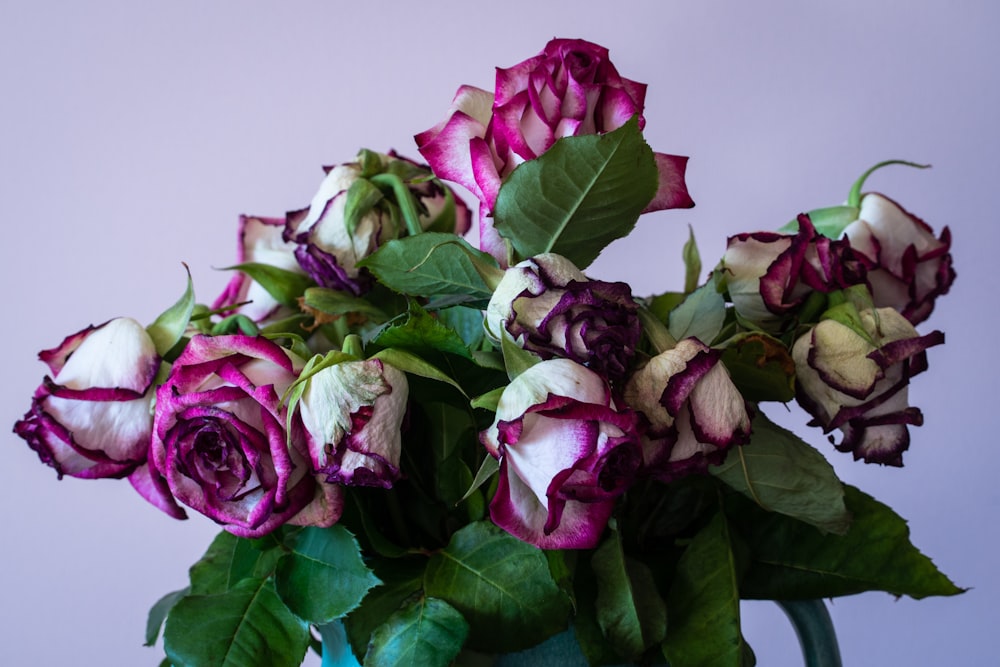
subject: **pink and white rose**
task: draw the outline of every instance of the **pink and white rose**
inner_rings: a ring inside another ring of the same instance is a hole
[[[489,453],[500,460],[499,485],[490,506],[491,521],[518,538],[545,549],[579,549],[597,546],[618,497],[630,486],[642,460],[635,431],[636,415],[617,409],[607,383],[598,374],[567,358],[539,362],[516,377],[501,395],[494,423],[479,436]]]
[[[641,436],[645,471],[656,479],[668,482],[691,473],[706,472],[709,465],[722,463],[730,448],[748,443],[750,435],[752,411],[720,361],[721,351],[708,347],[695,338],[687,338],[678,342],[677,346],[652,358],[629,378],[624,391],[625,403],[643,416],[646,427]]]

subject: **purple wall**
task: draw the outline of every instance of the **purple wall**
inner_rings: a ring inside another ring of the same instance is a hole
[[[933,163],[934,170],[887,169],[868,182],[932,224],[952,227],[958,282],[927,325],[947,330],[948,344],[930,351],[931,371],[915,380],[910,399],[926,413],[901,470],[867,467],[828,447],[818,430],[803,432],[833,460],[842,478],[877,496],[910,520],[913,541],[969,593],[961,597],[917,602],[876,593],[837,600],[831,607],[847,665],[982,664],[997,653],[993,636],[1000,582],[992,556],[998,548],[995,424],[997,408],[995,351],[983,348],[997,327],[988,290],[1000,224],[995,218],[1000,149],[997,29],[1000,5],[988,2],[669,2],[532,2],[423,4],[298,2],[293,7],[255,2],[36,2],[0,8],[0,193],[8,237],[0,246],[0,274],[6,292],[2,424],[12,424],[23,412],[45,369],[34,354],[86,325],[124,314],[148,322],[183,290],[182,260],[190,264],[200,300],[210,301],[227,279],[212,269],[233,261],[237,214],[279,215],[308,203],[322,175],[319,166],[351,159],[359,147],[415,153],[410,136],[440,121],[459,83],[491,86],[494,66],[510,65],[536,52],[553,36],[585,38],[606,45],[623,76],[649,83],[646,137],[655,150],[691,155],[688,179],[697,209],[646,216],[633,236],[614,245],[588,272],[596,278],[628,280],[640,295],[681,285],[680,248],[692,224],[707,263],[721,254],[728,234],[779,226],[802,210],[841,203],[856,175],[877,161],[894,157]],[[9,433],[0,448],[0,498],[8,516],[0,549],[0,653],[5,664],[156,665],[161,652],[141,647],[146,610],[161,594],[186,584],[186,568],[203,552],[216,528],[204,519],[176,523],[139,499],[126,482],[57,480],[22,442]],[[748,604],[745,629],[762,665],[800,665],[793,634],[776,607]],[[805,421],[796,407],[785,423]]]

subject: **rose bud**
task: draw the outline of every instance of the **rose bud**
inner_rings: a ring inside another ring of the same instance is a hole
[[[868,282],[876,307],[891,307],[899,311],[914,325],[924,321],[931,313],[937,296],[947,293],[955,277],[950,250],[951,241],[950,230],[945,226],[939,238],[935,238],[932,228],[923,221],[909,213],[893,201],[879,194],[869,193],[862,198],[858,218],[844,229],[844,234],[868,266]]]
[[[294,253],[297,246],[282,239],[285,223],[284,219],[241,215],[239,221],[237,264],[259,263],[302,274]],[[251,302],[227,313],[240,313],[259,323],[278,317],[281,306],[261,285],[239,270],[212,305],[213,310],[241,303]]]
[[[359,296],[370,287],[370,278],[355,265],[374,252],[385,242],[405,235],[406,229],[397,208],[411,204],[391,201],[381,194],[363,202],[351,203],[361,207],[353,221],[348,219],[349,192],[353,186],[363,187],[361,181],[375,175],[403,173],[405,186],[416,202],[418,222],[424,230],[435,224],[451,199],[455,203],[455,223],[445,231],[463,234],[470,226],[470,213],[465,204],[432,179],[428,169],[394,154],[380,154],[367,151],[361,155],[368,161],[345,163],[329,169],[309,207],[287,213],[284,234],[285,239],[296,244],[295,255],[301,268],[321,286],[346,291]],[[372,159],[379,161],[378,174],[370,174]],[[369,182],[368,194],[378,193],[378,188]]]
[[[489,252],[503,263],[506,255],[502,241],[490,221],[501,183],[520,163],[538,157],[562,137],[606,133],[619,128],[634,116],[638,116],[641,130],[646,85],[622,77],[609,59],[607,48],[582,40],[552,39],[538,55],[507,69],[498,68],[494,93],[470,86],[459,87],[447,119],[415,137],[420,152],[438,176],[462,184],[480,200],[480,249]],[[647,211],[694,206],[684,180],[687,158],[655,153],[660,176],[659,188]]]
[[[173,366],[168,379],[157,392],[151,462],[155,474],[161,476],[175,499],[221,524],[224,529],[240,537],[259,537],[284,524],[330,526],[339,518],[342,508],[342,488],[318,481],[311,472],[305,438],[300,422],[294,421],[290,439],[286,431],[286,408],[280,403],[283,392],[296,380],[302,362],[275,343],[263,338],[240,335],[209,337],[200,335],[193,337]]]
[[[868,309],[860,312],[864,334],[836,320],[824,319],[795,342],[791,353],[796,365],[797,400],[814,418],[809,425],[822,427],[826,434],[839,427],[844,436],[836,449],[853,452],[855,458],[869,463],[902,466],[902,454],[909,446],[908,425],[921,425],[923,419],[920,410],[908,405],[907,389],[910,378],[927,368],[925,349],[944,342],[944,335],[938,330],[921,337],[909,321],[893,308],[881,308],[876,310]]]
[[[372,486],[390,488],[399,477],[399,461],[401,446],[401,428],[407,405],[408,383],[404,373],[376,358],[362,361],[346,361],[323,369],[310,377],[298,405],[305,429],[313,470],[328,481],[349,485]]]
[[[633,299],[629,285],[619,282],[613,283],[589,280],[573,263],[560,255],[546,253],[524,261],[506,270],[487,307],[485,323],[487,332],[497,341],[504,329],[524,348],[546,359],[565,357],[587,366],[613,383],[623,379],[629,361],[633,355],[642,333],[637,304]]]
[[[48,365],[53,377],[46,376],[33,397],[31,409],[15,424],[14,432],[25,440],[43,462],[53,467],[60,477],[67,475],[84,478],[125,477],[146,461],[152,429],[152,388],[161,360],[149,335],[139,323],[129,318],[116,318],[97,326],[92,326],[68,337],[58,347],[38,353],[39,358]]]
[[[680,340],[675,347],[659,354],[632,375],[625,386],[624,394],[626,405],[640,413],[648,424],[641,437],[645,470],[660,481],[668,482],[693,472],[706,472],[709,465],[722,463],[731,447],[746,444],[749,440],[752,414],[748,404],[733,383],[725,366],[720,362],[721,350],[712,349],[694,338]]]
[[[490,507],[491,521],[520,539],[545,549],[590,548],[597,544],[611,514],[616,498],[629,487],[642,460],[635,432],[635,414],[615,408],[607,383],[596,373],[566,358],[539,362],[516,377],[501,395],[493,425],[479,436],[489,453],[500,460],[500,480]]]
[[[737,312],[741,317],[769,329],[774,329],[785,314],[801,305],[813,291],[826,293],[864,282],[864,268],[847,242],[832,240],[817,233],[809,217],[805,214],[798,216],[799,231],[793,235],[768,232],[744,233],[729,238],[723,264],[725,269],[727,290]]]

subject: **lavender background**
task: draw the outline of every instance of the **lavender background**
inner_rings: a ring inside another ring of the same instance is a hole
[[[553,36],[585,38],[608,46],[622,75],[649,83],[646,137],[656,150],[690,155],[689,183],[697,208],[646,216],[630,239],[615,243],[588,271],[595,277],[630,281],[639,295],[675,288],[681,284],[680,246],[692,224],[707,264],[721,254],[727,234],[779,226],[802,210],[840,203],[857,174],[881,159],[900,158],[933,163],[934,170],[887,169],[868,182],[934,225],[951,225],[959,282],[921,330],[946,329],[948,345],[930,351],[931,371],[914,382],[910,399],[926,413],[901,470],[865,466],[829,448],[818,431],[802,431],[833,459],[842,478],[867,490],[909,519],[914,542],[960,585],[974,587],[965,596],[916,602],[875,593],[835,600],[832,610],[846,665],[986,664],[995,659],[995,622],[1000,582],[997,570],[996,351],[989,342],[995,329],[992,262],[1000,239],[995,213],[1000,149],[997,33],[1000,3],[978,2],[596,2],[413,3],[259,2],[7,2],[0,3],[0,189],[6,237],[0,246],[0,273],[5,295],[1,423],[11,425],[24,411],[45,369],[34,355],[88,324],[127,314],[147,323],[179,295],[185,283],[181,260],[190,264],[200,300],[209,302],[228,279],[218,268],[234,260],[237,214],[279,215],[308,203],[321,179],[320,165],[351,159],[360,146],[415,155],[411,136],[441,120],[459,83],[491,87],[494,69],[533,55]],[[0,500],[6,516],[0,551],[0,653],[5,664],[157,665],[162,653],[141,647],[146,610],[161,594],[186,585],[186,569],[203,552],[216,528],[205,519],[175,522],[142,501],[126,482],[57,480],[5,426],[0,447]],[[802,665],[792,631],[776,606],[759,602],[745,607],[744,627],[761,665]],[[805,421],[796,407],[784,422]]]

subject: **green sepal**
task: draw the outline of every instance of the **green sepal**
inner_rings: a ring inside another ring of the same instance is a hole
[[[874,172],[886,166],[893,165],[901,165],[908,166],[919,169],[928,169],[931,165],[918,163],[902,160],[894,159],[880,162],[875,165],[862,174],[852,186],[848,196],[848,205],[856,207],[859,207],[862,196],[862,190],[867,179]]]
[[[685,298],[683,302],[671,311],[669,317],[669,332],[674,341],[693,336],[706,345],[710,345],[722,329],[726,316],[725,298],[718,291],[715,276]]]
[[[702,263],[692,227],[689,224],[689,237],[683,246],[682,255],[685,267],[685,286],[684,290],[686,294],[692,293],[697,287],[699,282],[702,269]]]
[[[310,308],[325,314],[337,316],[349,314],[361,314],[378,323],[388,321],[389,315],[366,298],[357,297],[345,291],[319,287],[309,287],[304,291],[302,304]]]
[[[366,178],[362,177],[357,179],[349,186],[345,196],[344,210],[343,214],[345,227],[349,236],[353,237],[358,225],[365,216],[369,214],[372,210],[384,197],[383,192]]]
[[[187,276],[186,289],[180,298],[169,308],[158,316],[146,329],[155,346],[158,355],[165,357],[170,350],[181,340],[191,319],[195,306],[195,298],[192,279],[188,267],[184,265]]]

